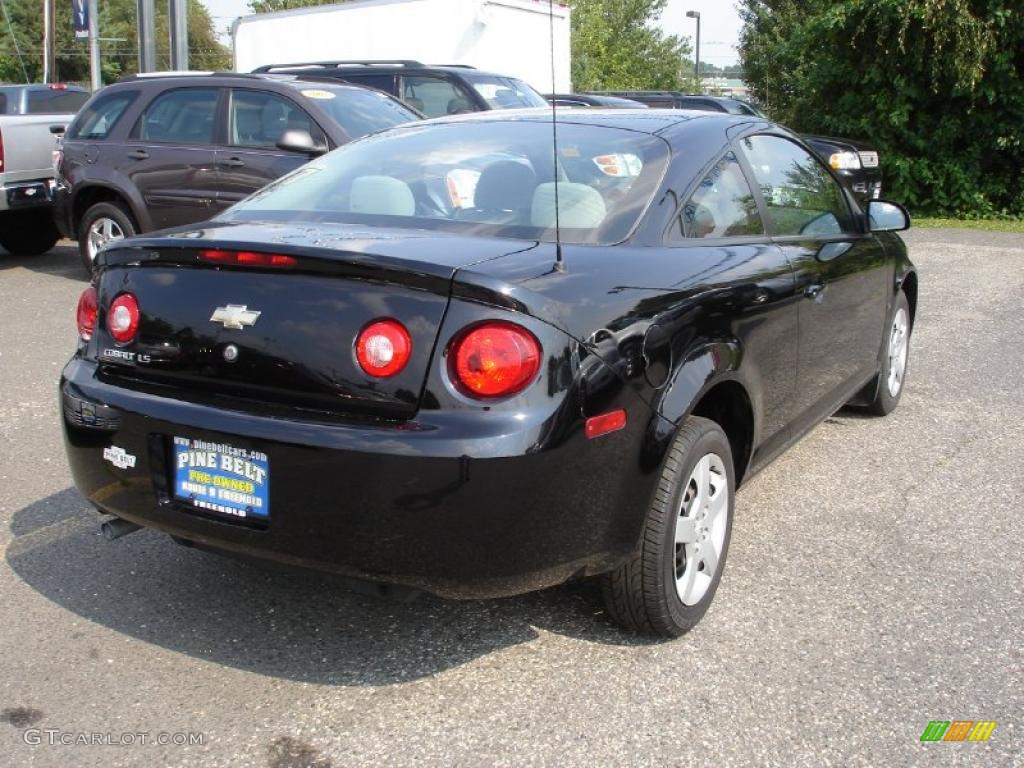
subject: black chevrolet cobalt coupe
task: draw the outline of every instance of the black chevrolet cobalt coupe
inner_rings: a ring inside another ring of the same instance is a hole
[[[112,536],[146,525],[195,545],[334,571],[354,578],[463,598],[512,595],[583,577],[600,577],[611,615],[627,628],[674,637],[697,624],[723,576],[737,486],[845,403],[884,415],[897,406],[903,387],[919,283],[897,231],[910,224],[903,208],[875,200],[865,212],[810,149],[790,132],[761,118],[646,110],[560,114],[555,147],[550,112],[488,113],[406,125],[347,145],[295,171],[205,224],[113,244],[100,254],[96,276],[78,304],[79,347],[60,383],[67,448],[77,487],[98,510],[116,516],[106,529]]]

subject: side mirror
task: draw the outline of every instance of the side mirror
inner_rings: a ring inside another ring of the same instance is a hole
[[[909,229],[911,225],[910,215],[902,205],[884,201],[874,200],[869,202],[867,210],[869,224],[871,232],[902,231]]]
[[[326,146],[316,144],[309,132],[301,129],[290,129],[285,131],[277,141],[276,146],[281,150],[307,154],[313,156],[318,156],[324,154],[327,150]]]

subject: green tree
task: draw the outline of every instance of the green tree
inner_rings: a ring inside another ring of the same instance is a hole
[[[906,202],[915,212],[973,216],[1024,216],[1024,79],[1024,12],[1018,0],[740,0],[745,25],[741,37],[741,54],[750,87],[772,116],[799,131],[824,133],[868,140],[880,148],[888,197]]]
[[[667,0],[571,0],[571,16],[572,82],[576,91],[644,89],[678,90],[692,75],[691,51],[689,42],[675,36],[667,36],[651,25],[665,8]]]
[[[42,57],[43,32],[40,1],[36,0],[5,0],[14,34],[13,38],[5,21],[0,16],[0,79],[11,82],[41,82],[43,66]],[[138,49],[137,34],[137,6],[135,0],[104,0],[100,5],[99,22],[100,36],[114,40],[101,41],[101,67],[104,83],[137,72]],[[202,70],[224,70],[230,68],[230,53],[217,39],[212,20],[204,5],[198,0],[189,0],[188,17],[190,68]],[[89,55],[87,42],[74,40],[71,18],[71,3],[57,3],[55,22],[55,79],[70,82],[89,82]],[[156,2],[156,40],[158,68],[166,69],[170,66],[167,2]]]
[[[255,13],[265,13],[312,6],[334,4],[344,0],[249,0],[248,4],[251,10]]]

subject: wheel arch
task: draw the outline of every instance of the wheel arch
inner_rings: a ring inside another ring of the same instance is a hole
[[[132,199],[130,195],[115,187],[102,183],[89,183],[76,191],[72,200],[71,215],[75,236],[80,235],[80,228],[82,219],[90,207],[100,202],[119,203],[124,205],[136,226],[137,230],[141,232],[150,229],[148,217]]]

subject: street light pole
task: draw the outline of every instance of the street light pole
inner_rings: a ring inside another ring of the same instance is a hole
[[[701,17],[700,12],[696,11],[689,11],[685,14],[687,18],[692,18],[696,20],[696,37],[695,60],[695,76],[699,92],[703,93],[703,89],[700,77],[700,39]]]

